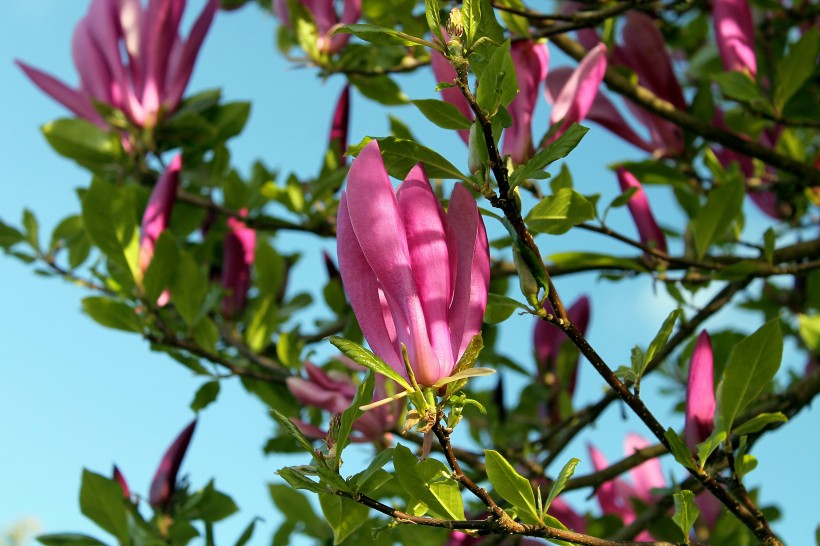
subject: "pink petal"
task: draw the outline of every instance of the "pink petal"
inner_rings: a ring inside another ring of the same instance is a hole
[[[72,55],[80,77],[82,89],[94,99],[112,105],[112,76],[110,70],[102,53],[92,38],[88,18],[83,18],[75,28],[72,41]]]
[[[223,263],[221,285],[230,293],[222,299],[221,308],[222,314],[227,317],[233,317],[244,308],[250,283],[251,267],[254,261],[256,241],[256,232],[234,217],[227,220],[229,231],[225,237],[223,248]]]
[[[114,465],[113,470],[113,479],[119,484],[123,491],[123,494],[126,499],[131,499],[131,494],[130,489],[124,476],[116,465]]]
[[[504,132],[503,154],[511,156],[514,164],[521,164],[526,162],[531,156],[533,152],[531,122],[538,97],[538,88],[547,75],[549,60],[548,50],[545,44],[526,40],[513,42],[510,52],[518,79],[519,93],[507,108],[513,120],[511,127]]]
[[[618,181],[622,191],[626,190],[633,187],[637,189],[627,204],[638,230],[640,239],[643,244],[648,245],[654,243],[655,248],[663,252],[667,251],[666,243],[664,234],[658,226],[651,211],[648,200],[640,182],[628,171],[622,167],[617,168]]]
[[[704,330],[699,334],[690,362],[687,385],[685,414],[686,418],[684,431],[686,441],[689,447],[694,450],[697,444],[707,439],[712,432],[716,402],[715,399],[713,379],[713,358],[711,342],[708,332]]]
[[[489,247],[484,224],[473,196],[467,188],[460,184],[456,184],[452,193],[447,214],[448,222],[452,229],[455,248],[451,247],[450,253],[457,256],[452,302],[450,306],[450,330],[454,356],[458,360],[474,336],[480,332],[486,306],[489,283]]]
[[[154,246],[159,236],[168,226],[175,201],[179,180],[179,175],[181,168],[181,155],[177,155],[160,177],[153,189],[142,219],[139,258],[139,265],[142,272],[146,271],[153,256]]]
[[[660,462],[658,458],[653,458],[630,470],[630,475],[634,484],[634,489],[637,496],[647,504],[653,502],[655,497],[651,494],[651,490],[657,488],[661,489],[666,487],[666,484]],[[624,452],[626,456],[630,456],[637,450],[649,447],[649,443],[646,439],[635,433],[629,433],[626,437],[624,445]]]
[[[339,165],[343,165],[347,162],[344,154],[347,149],[349,121],[350,113],[350,87],[346,84],[339,98],[333,117],[329,140],[331,149],[335,144],[339,154]]]
[[[169,111],[173,112],[177,107],[192,74],[195,63],[203,42],[219,7],[219,0],[208,0],[207,4],[193,25],[187,39],[179,48],[179,55],[174,57],[174,62],[170,64],[169,71],[164,77],[166,88],[166,95],[162,98],[162,102]]]
[[[430,55],[431,64],[436,81],[442,83],[453,83],[457,80],[457,75],[455,70],[451,64],[444,56],[434,50]],[[474,115],[467,100],[457,87],[449,87],[441,90],[442,97],[447,102],[453,105],[470,120],[474,120]],[[459,130],[458,133],[466,145],[469,145],[469,130]]]
[[[560,128],[551,136],[550,143],[560,136],[573,123],[582,121],[592,106],[605,73],[607,64],[605,44],[601,43],[585,55],[555,101],[550,120],[552,125],[560,123]]]
[[[623,519],[626,525],[635,518],[635,513],[629,500],[632,494],[632,490],[623,480],[616,478],[600,485],[595,494],[596,498],[603,513],[617,515]],[[588,450],[592,464],[596,471],[600,471],[610,466],[603,454],[596,448],[588,444]]]
[[[754,47],[754,25],[748,0],[715,0],[713,6],[714,29],[718,48],[725,70],[747,72],[754,80],[756,76],[757,68]]]
[[[586,519],[580,515],[565,501],[560,497],[553,500],[547,513],[554,517],[571,530],[580,533],[586,533]]]
[[[694,501],[699,510],[704,521],[710,529],[714,529],[716,523],[723,511],[723,504],[708,491],[703,491],[695,497]]]
[[[377,279],[366,259],[353,230],[347,205],[347,196],[344,191],[341,196],[337,217],[337,251],[340,272],[344,288],[363,334],[372,350],[402,376],[406,376],[405,368],[397,348],[395,326],[385,303],[383,304]]]
[[[352,398],[347,397],[343,394],[338,392],[326,390],[319,385],[297,377],[290,377],[286,379],[287,387],[296,399],[300,402],[304,404],[322,409],[331,413],[341,413],[351,404]]]
[[[197,423],[196,418],[186,427],[174,441],[163,456],[155,474],[150,488],[149,503],[156,508],[167,509],[172,497],[176,484],[178,472]]]
[[[406,234],[412,270],[419,296],[431,345],[440,363],[440,373],[448,374],[455,364],[448,321],[448,311],[451,283],[449,266],[450,260],[446,237],[446,227],[442,222],[444,215],[443,208],[433,192],[426,174],[421,166],[417,165],[408,174],[405,180],[399,187],[396,195]]]
[[[36,85],[44,92],[78,116],[87,120],[101,127],[106,126],[101,117],[92,106],[88,98],[84,93],[70,88],[60,81],[48,74],[24,63],[16,59],[16,63],[32,81]]]

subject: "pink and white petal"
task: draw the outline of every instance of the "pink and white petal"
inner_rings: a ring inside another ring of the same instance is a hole
[[[52,98],[67,108],[76,115],[101,127],[107,127],[101,117],[92,106],[88,97],[83,93],[69,87],[52,76],[17,59],[16,64],[20,67],[31,81],[44,92]]]
[[[304,404],[322,409],[331,413],[339,413],[343,411],[350,405],[351,399],[338,392],[325,390],[321,386],[297,377],[290,377],[286,379],[286,383],[289,390],[298,401]]]
[[[72,40],[72,56],[80,77],[81,87],[86,93],[96,100],[114,106],[112,99],[112,74],[100,49],[92,36],[89,20],[87,17],[80,20],[75,28]]]
[[[207,4],[193,25],[186,41],[175,45],[174,49],[179,51],[179,54],[174,56],[173,61],[169,66],[165,81],[166,85],[166,94],[163,98],[163,104],[172,112],[176,109],[183,95],[192,74],[199,51],[219,7],[219,0],[208,0]]]
[[[648,504],[654,501],[655,497],[651,494],[651,490],[656,488],[661,489],[666,487],[666,484],[660,462],[658,458],[652,458],[630,470],[630,475],[634,484],[635,494],[644,502]],[[624,446],[624,453],[628,456],[632,455],[635,451],[649,447],[649,443],[646,439],[639,435],[634,433],[628,433],[625,439]]]
[[[434,51],[430,56],[431,66],[437,82],[442,83],[454,83],[457,77],[456,71],[451,64],[444,56],[439,53]],[[449,87],[441,90],[442,97],[447,102],[453,105],[470,120],[474,120],[474,114],[466,99],[457,87]],[[458,133],[466,145],[469,145],[469,130],[459,130]]]
[[[684,433],[687,444],[690,449],[695,449],[697,444],[707,439],[712,432],[716,405],[713,374],[713,357],[711,341],[708,332],[704,330],[699,335],[691,357],[687,383]]]
[[[715,0],[712,11],[717,45],[725,70],[746,72],[751,75],[752,79],[756,78],[757,67],[754,46],[754,24],[752,18],[750,5],[747,0]]]

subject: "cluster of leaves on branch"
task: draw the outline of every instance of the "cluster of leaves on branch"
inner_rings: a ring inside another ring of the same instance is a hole
[[[190,405],[197,413],[216,401],[223,381],[237,380],[270,409],[278,429],[265,446],[268,453],[303,453],[304,465],[282,468],[269,491],[284,520],[272,542],[285,545],[297,533],[324,544],[485,544],[542,543],[605,545],[628,543],[780,544],[769,522],[778,515],[764,489],[748,490],[743,479],[758,465],[751,448],[762,435],[785,424],[820,392],[820,245],[817,210],[820,199],[817,98],[818,8],[810,2],[748,4],[747,0],[559,2],[550,13],[522,0],[398,0],[277,0],[258,3],[278,18],[278,47],[292,62],[347,83],[337,105],[319,175],[308,180],[255,163],[243,177],[225,143],[243,131],[251,105],[224,102],[218,89],[185,93],[200,46],[220,18],[217,0],[208,0],[185,39],[179,35],[183,1],[91,0],[88,14],[76,27],[73,46],[81,84],[74,90],[40,69],[18,62],[29,79],[75,115],[44,124],[42,132],[55,151],[87,169],[90,182],[77,190],[79,212],[62,220],[43,245],[34,213],[25,210],[20,226],[0,222],[0,246],[39,273],[64,278],[84,290],[83,309],[96,323],[139,335],[204,380]],[[80,508],[119,544],[186,544],[199,535],[213,543],[213,524],[237,510],[231,499],[209,484],[197,492],[176,478],[193,426],[166,453],[148,499],[152,516],[117,471],[111,478],[85,471]],[[567,307],[561,297],[561,277],[597,272],[607,290],[626,278],[643,277],[675,303],[654,339],[638,341],[622,367],[605,361],[585,335],[598,295],[591,292]],[[622,193],[609,203],[576,189],[566,158],[588,132],[606,130],[642,152],[643,159],[611,166]],[[643,435],[626,434],[624,459],[610,464],[593,444],[587,450],[593,472],[576,476],[576,466],[587,454],[568,452],[570,441],[587,431],[616,400],[645,425]],[[295,231],[338,240],[338,257],[326,256],[327,281],[311,292],[293,293],[289,282],[301,256],[280,251],[278,234]],[[414,135],[397,108],[410,103],[439,129],[457,132],[466,145],[458,167]],[[372,135],[348,147],[351,91],[394,109],[388,135]],[[663,374],[686,417],[665,423],[642,398],[641,381],[650,373]],[[572,231],[594,233],[597,251],[544,255],[553,237]],[[533,347],[509,347],[497,326],[516,314],[532,317]],[[753,332],[705,329],[706,320],[733,307],[754,312]],[[599,400],[580,408],[572,401],[579,366],[607,386]],[[444,100],[407,97],[395,74],[422,73]],[[644,185],[658,186],[682,212],[679,224],[650,202]],[[601,510],[587,513],[561,495],[582,488],[596,497]],[[747,200],[768,216],[766,233],[747,235]],[[102,544],[84,534],[41,535],[46,545]],[[534,135],[536,106],[550,103],[549,130]],[[638,236],[610,228],[608,217],[631,215]],[[504,387],[513,378],[525,385],[514,408],[505,404]],[[796,359],[776,381],[786,339],[798,348]],[[322,364],[309,361],[330,342],[342,353]],[[551,66],[558,49],[579,63],[574,69]],[[472,378],[496,372],[495,389],[480,389]],[[676,482],[661,472],[660,457],[674,458]],[[245,0],[222,0],[223,9],[252,9]],[[243,546],[254,532],[255,519],[235,544]],[[303,318],[323,301],[322,319]],[[351,463],[366,448],[369,464]],[[395,193],[389,177],[404,181]]]

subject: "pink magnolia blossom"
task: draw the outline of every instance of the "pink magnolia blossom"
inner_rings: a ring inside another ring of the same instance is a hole
[[[548,514],[556,518],[570,530],[580,533],[586,533],[587,523],[585,518],[579,514],[565,501],[560,497],[554,499],[548,510]]]
[[[329,137],[329,147],[338,153],[338,165],[343,165],[347,162],[344,154],[347,149],[350,111],[350,87],[346,84],[340,96],[333,116],[331,129]]]
[[[571,397],[576,390],[578,357],[569,373],[567,385],[562,385],[558,367],[560,350],[561,346],[565,343],[570,343],[561,329],[543,320],[538,319],[535,324],[533,335],[533,343],[535,350],[539,377],[543,380],[551,375],[550,387],[551,391],[549,415],[551,419],[556,420],[560,418],[559,406],[560,400],[559,395],[564,389]],[[586,332],[590,318],[590,302],[588,296],[582,296],[570,306],[567,312],[570,319],[583,335]],[[545,305],[547,312],[553,313],[551,305],[546,300]]]
[[[221,302],[221,311],[224,317],[233,317],[244,308],[251,279],[251,268],[254,262],[256,242],[256,233],[254,229],[248,227],[239,219],[231,217],[227,221],[229,231],[225,236],[223,247],[223,261],[221,285],[228,293]]]
[[[508,107],[512,120],[512,125],[504,132],[503,154],[509,154],[514,164],[523,164],[533,155],[532,132],[531,128],[533,115],[538,99],[538,91],[542,81],[546,78],[549,64],[549,53],[545,43],[539,43],[528,40],[513,41],[510,52],[518,81],[519,92]]]
[[[357,387],[353,380],[346,373],[335,370],[325,370],[307,362],[303,365],[308,379],[293,376],[286,379],[287,386],[296,399],[303,404],[321,409],[333,414],[341,413],[351,405],[356,395]],[[356,442],[375,442],[384,441],[386,435],[396,427],[405,402],[401,400],[365,411],[353,424],[353,429],[360,433],[350,439]],[[324,438],[327,432],[297,419],[296,424],[307,436],[315,438]],[[378,374],[374,391],[373,400],[381,400],[388,396],[384,377]],[[352,369],[363,371],[362,367],[340,358],[342,362]]]
[[[616,515],[622,519],[626,526],[636,519],[637,514],[632,501],[636,498],[646,504],[653,503],[657,499],[650,491],[654,488],[665,488],[666,484],[659,460],[655,458],[647,461],[630,470],[631,485],[621,478],[616,478],[601,485],[597,490],[595,495],[604,514]],[[632,455],[635,451],[649,446],[648,442],[638,434],[631,433],[625,438],[624,449],[626,456]],[[601,452],[591,445],[587,447],[595,471],[600,471],[610,466]],[[644,531],[635,538],[639,541],[653,540],[650,533]]]
[[[126,480],[124,476],[116,465],[114,465],[113,470],[113,479],[119,484],[123,491],[123,494],[126,499],[131,499],[131,492]]]
[[[165,510],[169,507],[176,484],[178,472],[196,426],[197,421],[193,420],[179,435],[164,454],[157,469],[151,484],[149,496],[149,502],[153,507]]]
[[[623,167],[618,167],[617,174],[620,187],[623,193],[630,188],[638,188],[627,203],[629,210],[638,229],[640,240],[644,245],[653,246],[659,251],[667,252],[666,240],[653,215],[646,195],[642,186],[635,176]]]
[[[754,27],[750,6],[747,0],[714,0],[712,13],[716,40],[719,52],[725,70],[745,72],[754,79],[756,77],[757,69],[754,47]]]
[[[139,127],[153,127],[161,116],[173,113],[178,106],[192,73],[198,53],[219,5],[219,0],[209,0],[195,22],[186,41],[179,36],[179,27],[185,5],[185,0],[150,0],[144,8],[138,0],[93,0],[86,15],[75,27],[72,48],[74,61],[80,76],[80,88],[74,89],[44,72],[17,60],[18,65],[40,89],[80,117],[105,128],[106,123],[94,107],[94,102],[100,102],[122,111],[131,123]]]
[[[446,214],[433,191],[421,164],[414,166],[398,189],[394,191],[383,162],[377,141],[371,141],[351,164],[346,192],[342,192],[337,221],[339,267],[344,286],[363,333],[371,348],[399,374],[407,376],[402,355],[402,344],[406,347],[410,364],[419,385],[431,386],[440,379],[447,377],[473,337],[479,332],[486,305],[489,280],[489,253],[485,228],[472,194],[460,183],[454,187]]]
[[[711,341],[708,333],[704,330],[699,335],[691,358],[687,382],[684,436],[688,447],[694,452],[698,443],[705,441],[712,433],[714,426],[714,416],[716,405],[713,380],[713,357]],[[714,526],[722,511],[721,503],[710,493],[705,491],[695,496],[695,501],[705,521],[710,527]]]
[[[431,51],[430,56],[431,65],[436,81],[440,83],[454,84],[457,78],[457,73],[449,60],[440,53],[436,51]],[[467,100],[462,93],[457,87],[446,87],[441,90],[442,97],[445,101],[453,105],[466,117],[470,120],[474,120],[474,114]],[[466,145],[469,145],[469,130],[459,130],[458,133]],[[450,37],[442,27],[442,32],[446,42]]]
[[[554,105],[550,119],[550,124],[560,126],[550,138],[550,143],[566,131],[572,123],[580,122],[585,118],[592,107],[606,71],[607,63],[606,55],[607,51],[605,44],[600,43],[585,55],[577,67],[563,83],[559,92],[553,94],[554,89],[547,86],[546,91],[547,100]]]
[[[172,211],[175,203],[181,167],[181,155],[177,155],[171,162],[167,169],[162,173],[152,191],[141,222],[141,232],[139,254],[139,267],[143,274],[148,268],[153,257],[155,244],[160,235],[169,225]],[[167,293],[164,298],[167,303]]]
[[[337,13],[334,0],[301,0],[301,4],[312,14],[318,35],[317,47],[320,52],[330,55],[337,53],[346,46],[350,38],[350,34],[339,34],[334,36],[333,33],[338,26],[356,23],[362,15],[361,0],[344,0],[341,17]],[[290,15],[286,0],[273,0],[274,11],[279,19],[281,24],[291,29],[291,22]]]

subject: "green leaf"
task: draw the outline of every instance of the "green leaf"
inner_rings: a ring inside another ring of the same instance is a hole
[[[332,528],[334,535],[334,545],[341,543],[347,537],[354,532],[366,522],[368,518],[368,507],[338,495],[324,494],[319,494],[319,500],[322,511],[328,524]]]
[[[719,86],[723,95],[727,98],[746,102],[763,101],[767,100],[761,89],[757,85],[747,74],[736,71],[731,71],[714,74],[713,79]]]
[[[457,179],[466,181],[470,180],[464,174],[438,153],[415,142],[391,137],[385,137],[378,140],[385,166],[390,176],[402,180],[412,168],[419,162],[423,163],[429,178]],[[356,145],[356,154],[360,148],[364,144]]]
[[[250,114],[251,106],[249,102],[235,102],[226,104],[220,106],[214,119],[213,122],[217,130],[217,142],[223,142],[241,133],[246,124]]]
[[[782,110],[788,102],[806,81],[810,78],[816,67],[816,60],[820,50],[820,33],[815,27],[810,27],[802,35],[798,42],[791,45],[788,53],[781,62],[776,65],[776,82],[774,94],[774,101],[778,110]]]
[[[638,373],[642,374],[646,366],[652,360],[654,356],[666,343],[673,330],[675,324],[679,317],[681,317],[683,313],[679,308],[670,313],[666,319],[645,353],[643,366]]]
[[[255,529],[255,525],[261,518],[255,516],[248,525],[243,531],[233,546],[245,546],[251,539],[253,535]]]
[[[445,129],[455,130],[464,129],[469,130],[472,124],[470,120],[453,105],[444,101],[434,99],[412,100],[411,101],[420,111],[426,118],[436,125]]]
[[[304,495],[285,485],[270,483],[268,486],[270,496],[281,514],[288,520],[296,522],[303,522],[309,525],[320,525],[324,522],[315,513],[309,501]]]
[[[688,543],[690,531],[700,513],[694,502],[694,494],[688,490],[683,490],[673,494],[675,508],[675,512],[672,518],[683,534],[684,540]]]
[[[308,453],[320,464],[324,464],[321,460],[317,458],[315,450],[303,433],[283,414],[275,409],[271,409],[271,412],[274,416],[282,425],[290,436]]]
[[[0,246],[7,250],[16,244],[23,241],[25,238],[23,234],[19,230],[0,221]]]
[[[259,352],[269,344],[278,324],[278,315],[277,294],[267,294],[263,298],[259,299],[253,307],[245,334],[245,340],[249,347],[255,352]]]
[[[220,391],[220,385],[219,381],[211,381],[202,385],[197,391],[193,400],[190,405],[191,409],[195,412],[198,412],[206,407],[210,404],[215,401]]]
[[[75,161],[82,166],[93,170],[106,165],[117,163],[121,152],[121,146],[116,136],[112,133],[108,133],[94,124],[83,119],[75,118],[66,118],[56,120],[45,125],[41,129],[47,141],[57,153]]]
[[[767,426],[774,423],[783,423],[788,421],[786,415],[781,412],[774,413],[764,413],[760,414],[740,425],[733,430],[733,434],[740,436],[757,433]]]
[[[691,222],[691,226],[695,239],[695,245],[698,259],[703,257],[711,245],[722,236],[731,224],[740,213],[745,192],[743,181],[737,176],[728,177],[725,182],[710,192],[706,203]]]
[[[155,302],[159,298],[163,291],[169,288],[171,283],[178,258],[178,253],[175,239],[170,230],[165,230],[160,235],[155,244],[154,251],[154,255],[147,269],[143,278],[143,290],[148,301]]]
[[[758,461],[752,454],[744,453],[740,458],[735,461],[735,470],[740,480],[746,475],[754,470],[758,465]]]
[[[353,483],[356,490],[359,491],[375,473],[383,468],[393,457],[394,448],[387,448],[378,453],[365,470],[356,475]]]
[[[669,447],[676,461],[685,467],[691,469],[695,469],[695,463],[691,453],[683,440],[677,433],[675,430],[670,427],[667,430],[664,435],[669,444]]]
[[[783,342],[779,319],[776,318],[768,322],[755,332],[739,342],[733,348],[724,373],[719,395],[722,421],[722,430],[729,432],[736,417],[750,402],[756,398],[771,381],[779,368],[782,356]]]
[[[480,0],[464,0],[462,5],[461,14],[465,43],[469,49],[477,38],[478,29],[481,19],[481,4]]]
[[[189,511],[188,516],[192,519],[201,519],[207,523],[211,523],[219,521],[228,517],[238,511],[237,506],[231,497],[217,490],[212,480],[201,490],[192,495],[187,502],[184,510]]]
[[[113,185],[95,177],[82,198],[82,220],[91,241],[105,254],[107,258],[129,272],[134,279],[141,276],[138,263],[139,245],[139,236],[134,210],[118,189]]]
[[[323,485],[312,480],[303,473],[300,468],[286,467],[275,472],[282,477],[293,489],[304,489],[316,493],[327,493],[330,489],[325,485]]]
[[[40,535],[36,537],[37,541],[46,546],[106,546],[105,543],[93,537],[87,535],[76,533],[56,533],[50,534]]]
[[[210,317],[206,316],[197,322],[192,331],[194,340],[201,348],[210,351],[215,351],[220,336],[218,329],[214,321]]]
[[[405,104],[409,101],[408,97],[403,93],[398,85],[393,79],[386,75],[371,77],[355,76],[354,74],[349,80],[364,96],[381,104],[389,106],[397,106]]]
[[[562,234],[568,231],[575,225],[591,220],[595,218],[594,205],[578,192],[568,188],[560,189],[556,194],[546,197],[533,207],[527,216],[526,221],[531,230],[542,233],[547,233],[555,235]]]
[[[769,227],[764,234],[764,246],[762,254],[764,258],[769,264],[773,264],[774,255],[776,240],[776,234],[773,228]]]
[[[334,461],[335,470],[338,470],[341,463],[341,454],[346,444],[352,428],[353,423],[365,413],[359,407],[371,402],[373,398],[373,394],[375,383],[375,377],[373,372],[370,372],[357,388],[356,394],[351,404],[341,415],[340,424],[335,441],[337,455]]]
[[[39,233],[39,229],[37,220],[33,213],[28,209],[24,209],[22,219],[22,223],[25,230],[25,239],[36,253],[40,254]]]
[[[718,446],[726,439],[726,432],[714,429],[710,436],[704,441],[698,444],[697,445],[697,449],[698,459],[700,463],[699,468],[703,469],[708,459]]]
[[[206,273],[188,252],[180,252],[171,283],[171,298],[178,311],[189,327],[195,327],[205,311],[204,306],[209,287],[209,282]]]
[[[561,493],[566,486],[568,481],[573,475],[576,467],[580,460],[576,458],[571,458],[563,467],[551,488],[543,508],[543,513],[546,513],[554,499]]]
[[[433,34],[435,36],[442,42],[444,42],[444,37],[441,30],[440,7],[438,0],[425,0],[425,13],[428,27]]]
[[[639,271],[646,271],[646,266],[641,262],[632,258],[627,258],[588,252],[566,252],[549,255],[548,259],[554,266],[572,271],[572,270],[595,269],[619,269]]]
[[[116,537],[123,544],[129,543],[125,501],[122,488],[117,482],[85,469],[83,469],[80,497],[80,507],[83,514],[102,528]]]
[[[464,515],[463,500],[457,483],[451,479],[449,469],[442,463],[434,459],[419,461],[406,446],[397,445],[393,453],[394,474],[399,483],[409,496],[411,505],[415,502],[422,502],[432,514],[437,517],[451,519],[462,519]]]
[[[488,479],[498,494],[505,500],[511,503],[516,509],[521,520],[525,523],[535,525],[540,523],[539,516],[537,512],[532,488],[529,481],[518,473],[506,459],[495,450],[485,450],[485,462]]]
[[[518,92],[515,68],[510,53],[510,45],[507,41],[494,51],[487,66],[483,70],[478,79],[476,94],[476,102],[486,114],[490,118],[494,117],[500,106],[508,107]]]
[[[820,314],[809,315],[801,314],[798,317],[798,330],[800,336],[810,351],[814,353],[820,353]]]
[[[533,177],[554,162],[565,157],[574,149],[575,149],[589,129],[574,122],[564,133],[553,142],[537,153],[526,163],[518,167],[512,174],[510,178],[510,187],[515,188],[526,180]]]
[[[351,24],[347,25],[342,25],[334,31],[334,35],[343,33],[352,34],[361,39],[375,45],[389,46],[394,45],[404,46],[423,45],[432,45],[431,43],[420,38],[414,37],[393,29],[370,24]]]
[[[394,381],[407,390],[411,390],[410,384],[391,367],[369,350],[356,343],[337,336],[332,336],[327,339],[344,354],[355,362],[365,367]]]
[[[496,324],[502,322],[508,318],[518,309],[527,311],[529,309],[523,304],[509,297],[499,294],[489,293],[483,322],[487,324]]]
[[[83,311],[98,323],[106,327],[125,331],[141,333],[143,329],[142,323],[132,307],[122,302],[113,300],[105,297],[92,296],[84,298],[82,301]]]

